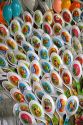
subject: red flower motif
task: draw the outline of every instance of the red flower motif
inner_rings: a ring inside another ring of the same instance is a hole
[[[76,125],[83,125],[83,115],[81,116],[79,116],[76,120]]]

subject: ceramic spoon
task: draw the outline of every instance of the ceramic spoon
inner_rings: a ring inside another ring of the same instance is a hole
[[[31,102],[30,100],[29,106],[31,113],[36,119],[42,121],[42,122],[46,123],[46,120],[44,119],[45,115],[44,117],[44,111],[42,107],[37,101],[33,100]]]
[[[42,106],[47,117],[48,116],[50,118],[50,122],[52,122],[49,124],[53,124],[53,121],[52,120],[54,115],[55,109],[55,104],[53,98],[49,95],[45,93],[44,94],[41,101]]]
[[[52,119],[53,117],[53,115],[55,111],[55,104],[51,96],[46,94],[44,94],[44,97],[43,95],[41,103],[46,114]]]
[[[72,96],[68,98],[67,103],[65,108],[66,112],[66,118],[64,122],[64,125],[70,125],[69,122],[69,120],[70,116],[74,115],[77,111],[79,106],[79,101],[77,97],[76,96]]]
[[[41,81],[41,86],[42,88],[45,92],[46,93],[54,97],[57,97],[56,90],[55,91],[53,86],[48,80],[44,79]]]
[[[30,113],[23,111],[22,110],[19,114],[19,118],[22,124],[24,125],[25,124],[29,125],[29,124],[33,125],[37,125],[37,124],[35,120],[34,115],[33,117]]]
[[[59,124],[59,125],[63,125],[63,118],[64,114],[66,114],[65,108],[67,101],[67,97],[63,94],[59,96],[56,101],[56,111],[58,114],[60,119]]]
[[[69,90],[72,95],[72,90],[71,92],[72,88],[71,90],[72,80],[72,76],[69,70],[68,69],[64,69],[61,76],[63,81],[63,83]]]
[[[78,82],[82,75],[82,67],[79,61],[75,60],[76,61],[73,61],[71,68],[71,73],[74,79]]]
[[[50,72],[51,82],[56,89],[61,89],[59,90],[63,93],[62,78],[61,80],[61,78],[57,71],[53,70]]]

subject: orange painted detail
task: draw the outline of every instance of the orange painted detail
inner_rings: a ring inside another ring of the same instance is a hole
[[[71,4],[70,9],[71,13],[75,8],[80,8],[81,6],[81,5],[78,1],[75,1]]]

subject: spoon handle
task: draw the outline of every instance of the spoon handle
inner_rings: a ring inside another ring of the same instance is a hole
[[[64,118],[60,117],[59,125],[63,125],[63,119]]]
[[[64,122],[64,125],[70,125],[69,122],[69,118],[66,118]]]
[[[69,90],[71,95],[73,95],[72,87],[71,86]]]

